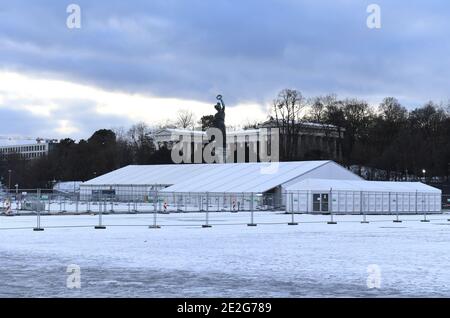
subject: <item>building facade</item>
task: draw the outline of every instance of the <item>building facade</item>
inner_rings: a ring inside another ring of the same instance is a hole
[[[47,140],[37,139],[37,142],[35,143],[16,145],[8,145],[0,146],[0,156],[20,155],[21,157],[26,159],[30,159],[30,160],[39,158],[48,154],[56,144],[56,140]]]
[[[293,139],[294,145],[294,157],[310,160],[310,159],[320,157],[338,161],[341,161],[342,157],[342,142],[344,138],[345,129],[334,125],[305,122],[296,122],[295,127],[296,135]],[[258,127],[267,129],[278,128],[280,131],[280,144],[282,144],[286,139],[288,133],[284,131],[283,124],[279,123],[276,120],[272,119],[262,124]]]
[[[342,141],[344,137],[345,129],[331,125],[325,125],[313,123],[298,123],[299,127],[296,129],[297,135],[295,138],[294,155],[296,158],[309,159],[329,159],[339,161],[342,159]],[[271,135],[273,128],[279,128],[280,146],[285,139],[286,133],[281,126],[272,121],[268,121],[260,125],[255,129],[240,130],[234,131],[227,131],[227,136],[226,140],[228,149],[236,149],[244,144],[246,148],[251,148],[251,143],[254,142],[258,143],[262,141],[270,143],[270,139],[259,138],[263,135]],[[203,146],[209,142],[208,137],[204,131],[177,129],[171,129],[167,128],[156,131],[153,136],[156,149],[163,147],[171,149],[175,143],[186,141],[192,143],[192,153],[200,143]],[[249,149],[244,159],[236,157],[234,162],[242,162],[248,159],[248,155]],[[265,149],[271,149],[268,143]]]

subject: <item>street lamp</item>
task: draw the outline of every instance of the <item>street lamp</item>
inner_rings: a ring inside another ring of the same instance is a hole
[[[426,170],[424,169],[422,170],[424,181],[425,183],[426,181]]]
[[[11,174],[12,170],[10,168],[8,171],[8,192],[10,191],[11,187]]]

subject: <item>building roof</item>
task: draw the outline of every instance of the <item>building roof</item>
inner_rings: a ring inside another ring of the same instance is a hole
[[[335,164],[331,161],[303,161],[301,162],[278,162],[273,165],[278,168],[272,173],[269,167],[270,163],[238,163],[216,164],[143,165],[139,166],[133,165],[119,169],[83,183],[83,185],[164,185],[169,186],[163,192],[245,192],[265,192],[329,163]]]
[[[299,125],[305,128],[327,129],[332,129],[337,130],[339,127],[335,125],[329,124],[311,122],[301,121],[295,120],[295,124]],[[282,119],[278,119],[278,124],[276,119],[273,118],[269,120],[261,124],[260,123],[260,127],[281,127],[282,123]],[[346,130],[342,127],[339,128],[343,131],[345,131]]]
[[[334,190],[351,191],[360,191],[383,192],[410,192],[433,193],[440,194],[441,190],[419,182],[399,182],[377,181],[353,180],[343,180],[321,179],[305,179],[286,187],[286,191],[304,191],[308,190],[313,191],[329,191],[330,189]]]
[[[165,136],[163,137],[172,136],[177,137],[181,135],[194,135],[207,137],[206,131],[183,129],[165,128],[163,129],[159,129],[152,134],[156,137]],[[229,137],[234,136],[245,135],[243,136],[251,135],[255,135],[261,132],[261,129],[242,129],[240,130],[227,130],[226,132]]]

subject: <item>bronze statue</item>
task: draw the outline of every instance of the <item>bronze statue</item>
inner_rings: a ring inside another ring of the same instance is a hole
[[[225,149],[226,143],[226,136],[225,115],[225,105],[223,101],[222,95],[217,95],[217,100],[218,100],[217,104],[213,107],[215,108],[217,112],[214,116],[213,125],[213,127],[218,129],[222,132],[223,144],[224,149]]]

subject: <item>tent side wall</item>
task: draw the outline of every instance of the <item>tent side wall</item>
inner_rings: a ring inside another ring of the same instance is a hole
[[[287,211],[289,209],[288,205],[287,192],[286,188],[303,180],[310,179],[324,179],[347,180],[353,180],[358,181],[363,180],[362,178],[338,164],[332,161],[329,161],[323,165],[312,170],[300,176],[285,183],[281,187],[281,191],[282,205],[285,206]],[[303,204],[306,204],[306,197],[303,202]],[[313,204],[311,200],[309,200],[309,204]]]
[[[287,205],[286,209],[288,212],[305,213],[317,213],[330,212],[338,214],[360,214],[364,213],[371,214],[384,214],[401,213],[405,214],[432,213],[441,213],[441,193],[407,192],[391,192],[365,191],[325,190],[320,191],[308,190],[299,191],[291,190],[287,191]],[[320,211],[320,201],[314,204],[314,200],[320,200],[319,195],[324,194],[328,195],[327,211]]]
[[[163,189],[169,185],[132,185],[134,184],[126,185],[122,184],[116,185],[112,184],[102,185],[85,185],[81,184],[80,187],[80,200],[87,201],[100,201],[104,199],[112,200],[119,202],[148,202],[152,200],[152,195],[153,191]]]

